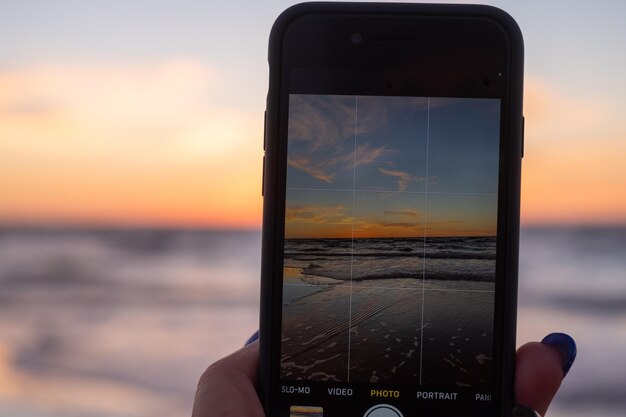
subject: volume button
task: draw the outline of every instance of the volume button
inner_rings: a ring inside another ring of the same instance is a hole
[[[521,158],[525,157],[524,156],[524,152],[525,134],[525,118],[523,115],[522,120],[521,141]]]
[[[263,138],[263,149],[265,152],[266,147],[267,133],[267,112],[265,109],[264,114],[264,119]]]
[[[263,155],[262,172],[262,184],[261,195],[264,196],[264,192],[265,174],[265,154]]]

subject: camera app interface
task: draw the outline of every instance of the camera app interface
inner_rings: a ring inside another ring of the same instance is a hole
[[[490,401],[492,370],[500,110],[500,99],[419,97],[355,96],[292,94],[289,98],[288,146],[280,370],[283,394],[295,394],[292,407],[310,407],[322,416],[321,405],[307,403],[306,390],[321,391],[326,395],[357,396],[391,404],[397,399],[455,401],[464,396],[469,401]],[[322,398],[313,394],[308,402]]]

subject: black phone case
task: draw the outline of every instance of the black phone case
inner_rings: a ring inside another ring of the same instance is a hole
[[[500,371],[504,387],[498,409],[498,414],[503,417],[510,415],[514,399],[513,386],[515,359],[520,206],[521,158],[523,154],[523,119],[522,115],[523,83],[523,38],[518,25],[510,15],[496,7],[479,5],[413,4],[385,3],[345,3],[311,2],[298,4],[287,9],[277,18],[270,32],[268,56],[269,66],[269,89],[266,102],[263,173],[263,216],[261,282],[258,392],[266,414],[270,417],[271,390],[280,388],[269,385],[273,377],[270,363],[278,361],[278,352],[271,349],[270,335],[282,330],[272,328],[275,315],[280,314],[280,292],[282,288],[274,277],[281,272],[282,259],[278,256],[283,252],[275,244],[284,231],[281,218],[276,218],[277,196],[284,192],[280,184],[284,183],[283,167],[279,166],[281,160],[278,147],[281,72],[282,40],[289,25],[295,18],[309,13],[334,15],[339,14],[375,15],[414,14],[424,16],[459,16],[491,19],[502,27],[508,37],[510,53],[508,65],[510,85],[508,86],[511,98],[509,113],[502,116],[509,118],[507,137],[509,138],[505,167],[506,183],[500,185],[499,194],[504,194],[503,200],[506,204],[506,216],[498,218],[498,235],[502,234],[506,250],[502,256],[506,281],[498,290],[504,306],[496,304],[496,311],[501,310],[504,316],[503,332],[499,335],[494,333],[494,343],[500,344],[503,354]]]

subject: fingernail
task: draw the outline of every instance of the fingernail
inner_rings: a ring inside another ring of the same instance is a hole
[[[544,338],[541,343],[552,347],[559,353],[562,362],[563,376],[567,375],[576,357],[577,350],[575,341],[572,337],[564,333],[551,333]]]
[[[257,329],[247,340],[244,346],[247,346],[251,344],[255,341],[258,340],[259,334],[258,330]]]
[[[512,417],[541,417],[538,413],[530,408],[529,408],[525,406],[519,405],[514,407],[512,413]]]

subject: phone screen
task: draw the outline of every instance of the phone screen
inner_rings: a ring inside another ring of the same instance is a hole
[[[308,5],[280,22],[270,38],[270,88],[268,93],[264,217],[264,242],[259,392],[268,415],[283,417],[493,417],[507,415],[512,408],[519,215],[519,184],[522,147],[522,98],[521,37],[514,22],[491,8],[479,6],[337,4]]]
[[[287,152],[280,350],[280,408],[287,416],[405,416],[429,410],[449,410],[439,415],[488,415],[492,407],[496,257],[501,99],[493,98],[374,95],[288,94]]]

